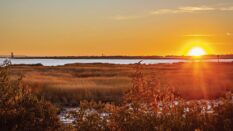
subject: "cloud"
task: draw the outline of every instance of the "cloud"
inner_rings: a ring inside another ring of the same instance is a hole
[[[158,10],[153,11],[149,14],[155,15],[164,14],[175,14],[180,12],[178,10],[166,9],[160,9]]]
[[[233,6],[229,7],[224,7],[219,9],[219,10],[224,11],[233,11]]]
[[[121,15],[117,15],[112,17],[111,18],[111,19],[116,20],[129,20],[141,18],[141,16],[125,16]]]
[[[183,6],[185,7],[181,7],[174,9],[161,9],[155,10],[151,12],[150,13],[150,14],[155,15],[167,14],[171,14],[186,13],[200,12],[203,11],[211,11],[216,10],[215,8],[206,6]]]
[[[181,7],[177,9],[181,12],[189,12],[202,11],[210,11],[215,10],[215,8],[206,6],[198,6],[200,7],[196,6],[188,6],[184,7]]]
[[[151,11],[147,13],[144,12],[144,14],[138,15],[118,15],[111,17],[111,19],[116,20],[130,20],[143,18],[147,16],[154,15],[159,15],[172,14],[176,14],[191,13],[204,12],[217,11],[222,12],[229,11],[233,11],[233,6],[224,7],[220,7],[208,6],[202,5],[204,6],[184,6],[176,8],[171,9],[167,8],[158,9]]]
[[[226,35],[228,36],[232,36],[233,34],[229,32],[227,32]]]
[[[210,37],[215,35],[212,34],[189,34],[185,35],[182,36],[186,37]]]
[[[184,37],[206,37],[219,36],[233,36],[233,34],[231,32],[227,32],[224,34],[217,34],[219,35],[213,34],[191,34],[181,35]]]

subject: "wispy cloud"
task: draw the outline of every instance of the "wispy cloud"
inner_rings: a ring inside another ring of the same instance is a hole
[[[189,12],[202,11],[210,11],[215,10],[215,8],[206,6],[198,6],[200,7],[196,6],[185,6],[187,7],[182,7],[178,8],[179,11],[184,12]]]
[[[141,16],[132,16],[134,15],[130,16],[117,15],[112,17],[111,18],[111,19],[116,20],[129,20],[141,18]]]
[[[181,7],[174,9],[158,9],[151,12],[149,13],[153,15],[167,14],[171,14],[186,13],[200,12],[203,11],[211,11],[216,10],[215,8],[206,6],[183,6],[185,7]]]
[[[233,34],[229,32],[227,32],[226,35],[228,36],[232,36]]]
[[[215,35],[212,34],[189,34],[185,35],[182,36],[186,37],[210,37]]]
[[[159,10],[155,10],[149,13],[153,15],[166,14],[174,14],[179,13],[178,10],[166,9],[157,9]]]
[[[191,13],[206,12],[217,11],[221,12],[228,11],[233,11],[233,6],[220,7],[208,6],[202,5],[204,6],[184,6],[176,8],[163,8],[154,10],[140,15],[120,15],[112,16],[111,19],[116,20],[128,20],[144,18],[145,16],[156,15],[174,14],[176,14]]]
[[[233,36],[233,34],[231,32],[227,32],[224,34],[186,34],[181,36],[186,37],[206,37],[219,36]]]
[[[225,11],[233,11],[233,6],[229,6],[231,7],[223,7],[218,10]]]

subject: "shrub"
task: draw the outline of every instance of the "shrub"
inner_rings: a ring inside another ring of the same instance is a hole
[[[62,126],[57,116],[57,110],[54,106],[47,102],[43,100],[39,100],[38,98],[34,96],[30,93],[30,89],[23,84],[21,80],[23,79],[21,78],[15,82],[10,81],[8,73],[9,73],[9,66],[10,62],[9,61],[5,61],[3,65],[0,68],[0,130],[2,131],[15,130],[31,130],[35,131],[48,130],[61,130]]]
[[[75,125],[77,130],[94,131],[102,130],[121,131],[221,131],[229,131],[233,130],[233,99],[232,101],[233,96],[230,92],[226,97],[219,101],[221,103],[217,106],[213,106],[212,104],[213,110],[212,114],[207,112],[208,102],[192,101],[187,101],[178,97],[169,86],[165,84],[161,84],[161,81],[157,78],[152,77],[146,78],[144,74],[137,70],[133,79],[133,87],[125,93],[125,102],[122,106],[106,105],[101,103],[89,102],[83,102],[80,107],[79,111],[74,113],[76,117]],[[142,67],[139,65],[141,67],[136,67],[139,69]]]

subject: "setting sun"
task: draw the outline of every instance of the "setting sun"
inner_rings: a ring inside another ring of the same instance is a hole
[[[183,47],[181,47],[179,55],[180,54],[186,56],[200,57],[200,56],[212,54],[216,54],[216,53],[212,45],[214,44],[212,43],[211,43],[207,40],[199,38],[195,38],[195,39],[186,40],[183,44]]]
[[[189,56],[201,56],[206,54],[206,51],[200,47],[193,47],[188,53]]]

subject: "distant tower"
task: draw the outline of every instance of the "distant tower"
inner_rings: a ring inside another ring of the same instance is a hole
[[[11,52],[11,58],[14,58],[14,54],[15,53]]]

